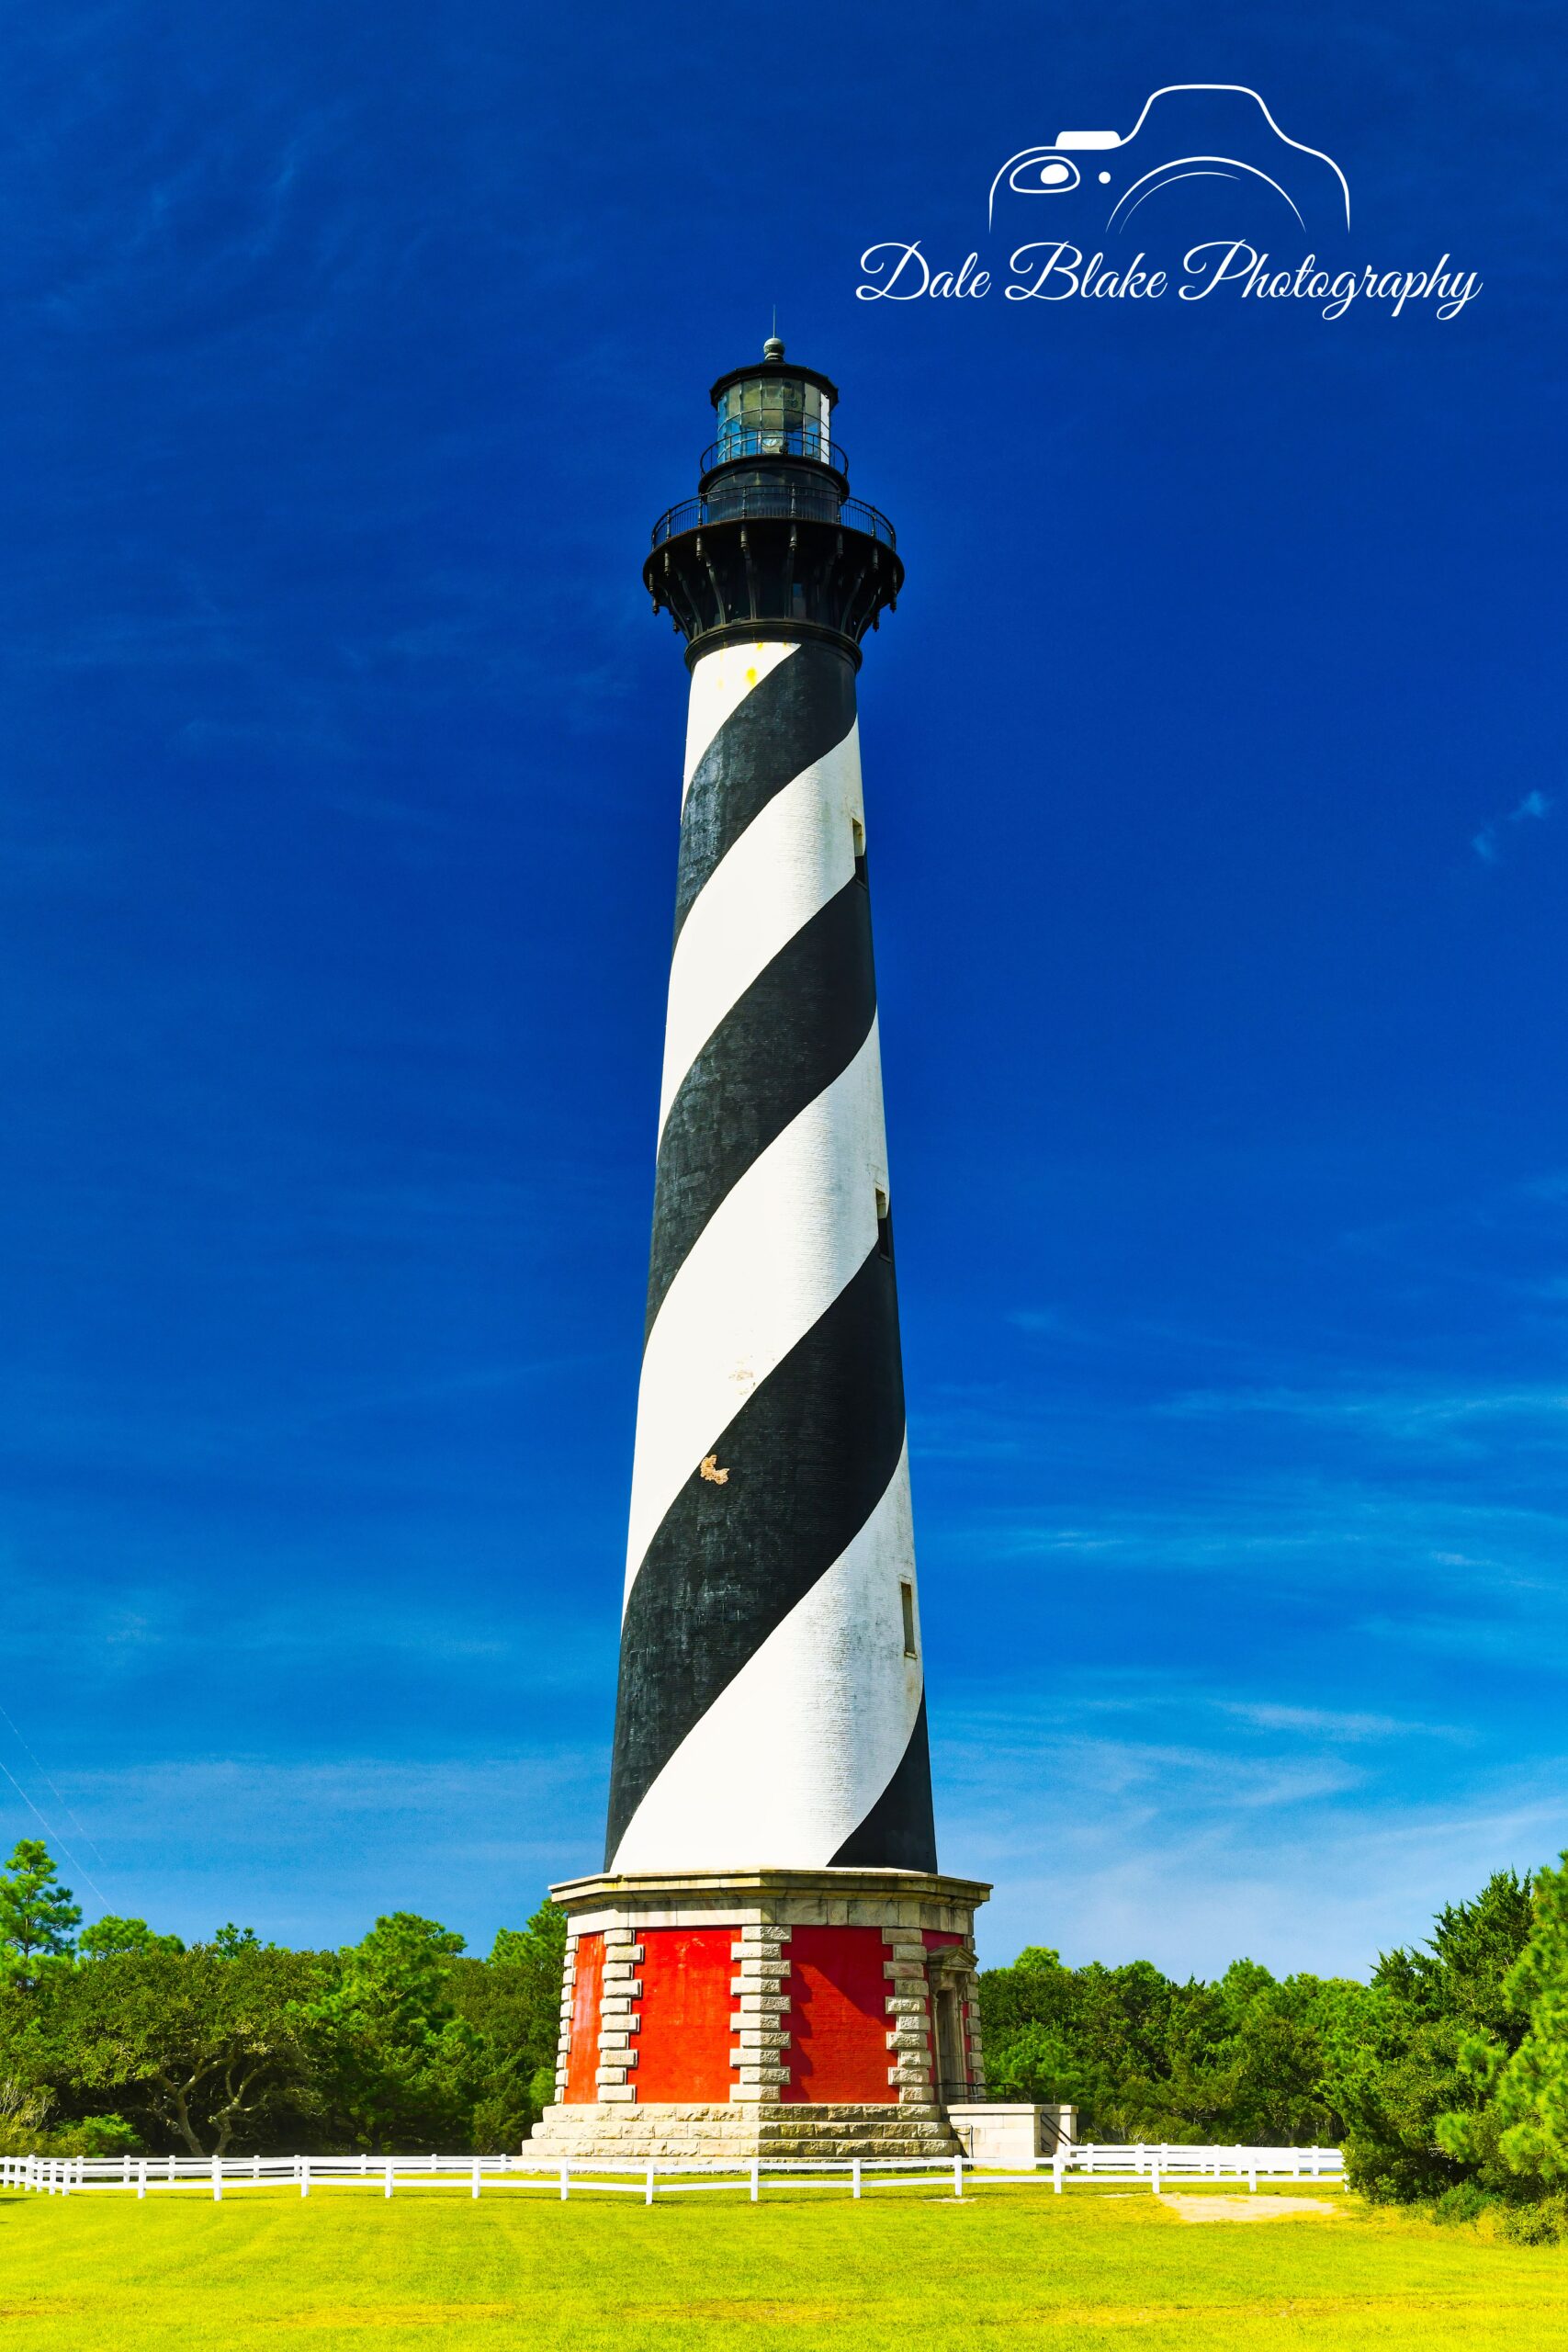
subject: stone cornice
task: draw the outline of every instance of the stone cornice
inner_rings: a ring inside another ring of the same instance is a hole
[[[820,1894],[840,1899],[909,1898],[975,1905],[988,1899],[991,1884],[937,1873],[887,1869],[826,1868],[815,1870],[756,1867],[720,1871],[600,1873],[558,1883],[548,1890],[552,1902],[570,1911],[607,1905],[623,1905],[662,1897],[693,1900]]]

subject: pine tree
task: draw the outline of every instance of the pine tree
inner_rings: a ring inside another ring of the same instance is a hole
[[[0,1880],[0,1973],[14,1984],[32,1988],[48,1969],[68,1963],[73,1949],[73,1933],[83,1917],[69,1890],[59,1883],[55,1863],[43,1841],[25,1838],[18,1842]]]
[[[1515,2011],[1529,2017],[1528,2031],[1497,2082],[1496,2103],[1503,2155],[1516,2170],[1552,2182],[1568,2178],[1568,1854],[1559,1869],[1543,1869],[1535,1879],[1535,1912],[1530,1938],[1506,1984]]]

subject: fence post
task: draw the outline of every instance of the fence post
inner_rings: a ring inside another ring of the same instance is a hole
[[[480,2195],[480,2161],[476,2156],[472,2165],[471,2186],[471,2199],[478,2200]]]
[[[1256,2193],[1257,2186],[1257,2172],[1256,2164],[1248,2170],[1248,2185],[1250,2193]]]
[[[1053,2180],[1054,2193],[1059,2197],[1063,2192],[1064,2161],[1062,2155],[1058,2153],[1053,2164]]]
[[[1160,2163],[1158,2157],[1155,2157],[1151,2166],[1151,2183],[1152,2194],[1157,2197],[1160,2193]]]
[[[393,2161],[389,2158],[386,2160],[384,2170],[384,2198],[389,2199],[393,2194]]]
[[[215,2155],[211,2160],[211,2182],[213,2201],[222,2201],[222,2183],[221,2159]]]
[[[308,2198],[310,2190],[310,2159],[306,2157],[300,2160],[299,2168],[300,2198]]]
[[[654,2202],[655,2186],[655,2166],[653,2159],[647,2161],[646,2171],[645,2204],[649,2206]]]
[[[750,2170],[750,2201],[756,2204],[759,2200],[760,2178],[760,2161],[753,2157]]]
[[[559,2194],[561,2201],[568,2201],[570,2188],[570,2167],[564,2164],[559,2166]]]
[[[953,2165],[954,2196],[961,2200],[964,2193],[963,2177],[963,2157],[954,2157]]]
[[[857,2158],[852,2161],[852,2199],[859,2200],[862,2195],[862,2168],[861,2160]]]

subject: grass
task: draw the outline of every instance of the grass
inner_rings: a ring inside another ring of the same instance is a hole
[[[485,2352],[547,2346],[590,2352],[708,2352],[714,2346],[820,2352],[983,2352],[989,2346],[1120,2347],[1122,2352],[1272,2352],[1279,2347],[1560,2352],[1568,2337],[1568,2249],[1519,2249],[1365,2208],[1336,2191],[1337,2215],[1193,2227],[1152,2196],[981,2188],[960,2205],[923,2186],[852,2202],[824,2192],[776,2189],[757,2208],[710,2194],[642,2204],[583,2195],[564,2205],[541,2194],[406,2192],[390,2203],[361,2191],[231,2191],[220,2205],[196,2195],[0,2197],[0,2352],[243,2352],[297,2343]]]

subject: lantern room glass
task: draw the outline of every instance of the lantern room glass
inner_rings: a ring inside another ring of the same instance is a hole
[[[830,402],[820,388],[785,371],[776,370],[742,379],[727,387],[716,401],[717,461],[761,456],[795,456],[831,462],[829,430]]]

